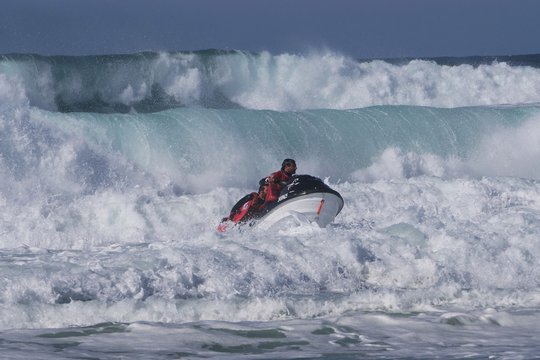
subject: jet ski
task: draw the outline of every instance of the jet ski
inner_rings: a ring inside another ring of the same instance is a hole
[[[277,202],[269,204],[262,212],[259,218],[254,224],[257,228],[264,229],[269,229],[278,223],[289,219],[293,219],[301,223],[315,223],[323,228],[333,221],[343,208],[344,204],[342,196],[336,191],[332,189],[320,179],[316,177],[308,175],[295,175],[290,183],[285,186],[281,192]]]
[[[324,228],[337,216],[342,209],[344,205],[343,199],[339,193],[328,186],[319,178],[308,175],[294,175],[289,183],[285,185],[280,194],[278,201],[265,205],[260,212],[251,215],[248,220],[241,211],[243,200],[240,200],[231,212],[232,214],[237,206],[240,210],[235,217],[228,218],[224,218],[216,231],[224,232],[234,225],[242,225],[247,224],[264,230],[269,229],[275,225],[283,221],[292,220],[298,223],[316,223],[320,227]]]

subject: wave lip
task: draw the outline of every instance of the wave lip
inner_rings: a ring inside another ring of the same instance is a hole
[[[311,109],[350,109],[381,105],[402,105],[448,107],[536,103],[540,103],[540,67],[530,66],[540,62],[533,57],[529,61],[495,60],[490,63],[480,61],[476,58],[462,59],[458,63],[447,60],[356,60],[340,54],[325,52],[305,55],[285,54],[275,55],[265,52],[257,54],[238,51],[208,51],[185,53],[144,53],[129,55],[90,56],[76,57],[21,55],[4,56],[0,58],[0,74],[5,78],[0,84],[0,94],[10,88],[5,83],[7,78],[12,84],[19,84],[31,105],[43,109],[64,112],[100,112],[105,113],[154,112],[172,108],[198,106],[223,109],[238,108],[285,111]]]

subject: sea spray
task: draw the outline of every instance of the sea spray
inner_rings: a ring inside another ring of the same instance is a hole
[[[66,112],[153,112],[181,106],[201,106],[209,108],[238,108],[286,111],[312,109],[348,109],[380,105],[405,105],[447,107],[455,107],[534,103],[540,102],[540,61],[536,56],[527,62],[512,58],[462,59],[461,63],[446,64],[444,59],[409,60],[405,61],[356,60],[337,53],[317,52],[307,55],[286,54],[274,55],[265,52],[258,54],[236,51],[209,51],[184,53],[144,53],[129,55],[84,56],[80,57],[21,55],[4,56],[0,58],[0,73],[23,86],[31,105],[47,110],[56,110]],[[466,61],[474,59],[474,65]]]
[[[537,103],[537,61],[516,64],[513,59],[358,61],[336,54],[282,55],[212,52],[85,57],[3,56],[0,67],[0,352],[9,358],[146,358],[211,357],[281,358],[318,357],[332,359],[361,356],[368,358],[457,358],[472,357],[531,358],[538,354],[540,193],[538,153],[539,109]],[[260,178],[275,170],[286,156],[296,158],[300,172],[321,177],[344,197],[346,207],[325,230],[311,225],[278,227],[266,232],[247,227],[218,235],[214,227],[240,197],[255,189]]]

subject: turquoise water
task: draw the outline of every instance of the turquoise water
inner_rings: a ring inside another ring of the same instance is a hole
[[[292,55],[248,54],[234,51],[69,58],[13,55],[0,60],[0,349],[4,357],[16,359],[121,358],[161,359],[182,358],[402,358],[476,358],[529,359],[538,354],[540,194],[540,118],[535,63],[512,58],[497,62],[476,59],[446,60],[358,61],[336,54]],[[214,231],[219,220],[240,197],[256,188],[257,180],[278,168],[284,157],[296,158],[299,172],[321,177],[344,197],[346,207],[326,230],[307,224],[280,226],[267,232],[243,228],[223,235]]]

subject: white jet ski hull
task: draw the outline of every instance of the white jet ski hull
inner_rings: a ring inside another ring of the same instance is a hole
[[[323,228],[333,221],[342,208],[344,203],[341,197],[329,192],[316,192],[298,196],[279,204],[256,222],[256,227],[265,230],[271,228],[276,224],[289,219],[295,219],[301,222],[315,223]]]

